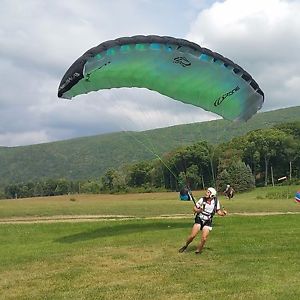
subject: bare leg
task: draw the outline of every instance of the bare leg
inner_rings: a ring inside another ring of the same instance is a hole
[[[195,253],[201,253],[202,250],[205,244],[210,231],[208,227],[206,226],[204,226],[203,230],[202,228],[202,233],[201,240],[198,246],[197,245],[197,249]]]
[[[185,251],[188,246],[194,239],[200,230],[200,224],[194,224],[192,228],[191,233],[188,237],[186,241],[186,243],[183,247],[179,249],[179,252],[181,252]]]
[[[192,228],[192,229],[191,233],[187,239],[186,244],[187,247],[194,239],[200,230],[200,224],[194,224]]]

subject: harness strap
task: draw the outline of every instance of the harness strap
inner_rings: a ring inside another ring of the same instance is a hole
[[[207,212],[203,211],[199,214],[202,214],[206,216],[211,216],[211,214]]]
[[[211,219],[212,219],[217,210],[218,199],[215,196],[214,199],[214,209],[212,213],[207,213],[209,212],[204,211],[205,209],[206,201],[204,200],[203,206],[203,211],[201,212],[202,213],[196,214],[200,216],[200,214],[201,214],[210,218]]]

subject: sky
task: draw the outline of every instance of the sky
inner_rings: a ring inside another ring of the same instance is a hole
[[[170,99],[155,92],[144,89],[121,89],[107,90],[77,97],[72,101],[57,98],[58,86],[65,72],[76,59],[89,49],[105,41],[127,36],[142,35],[159,35],[187,39],[231,59],[251,74],[265,94],[265,102],[261,111],[267,111],[300,105],[300,17],[300,1],[274,0],[228,0],[222,1],[188,0],[46,0],[0,0],[0,74],[1,78],[0,99],[0,146],[18,146],[36,144],[125,130],[143,130],[185,123],[208,121],[219,117],[199,108],[195,108]]]

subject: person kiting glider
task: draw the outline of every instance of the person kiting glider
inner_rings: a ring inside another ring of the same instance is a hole
[[[195,253],[200,254],[207,240],[209,233],[212,229],[212,218],[216,212],[219,216],[224,216],[227,214],[226,210],[221,210],[221,206],[216,196],[217,194],[216,190],[213,187],[208,188],[204,197],[200,198],[198,202],[194,206],[193,210],[195,213],[195,222],[192,228],[191,232],[186,241],[186,244],[178,250],[180,253],[184,252],[188,246],[194,239],[200,230],[202,231],[201,239],[196,249]]]

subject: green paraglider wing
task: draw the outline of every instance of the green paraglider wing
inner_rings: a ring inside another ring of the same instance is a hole
[[[103,89],[126,87],[132,87],[145,88],[156,91],[173,99],[196,106],[215,113],[229,120],[247,120],[261,108],[264,101],[264,94],[258,85],[248,73],[230,60],[220,55],[189,41],[171,37],[149,36],[132,36],[105,42],[89,50],[74,62],[63,77],[58,90],[58,97],[70,99],[75,96]]]

